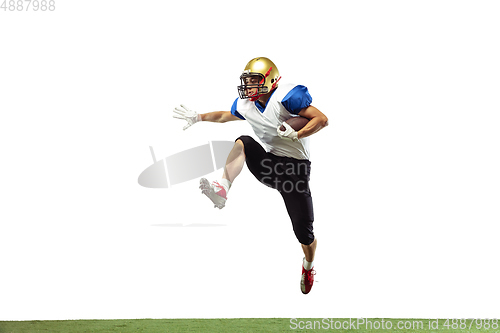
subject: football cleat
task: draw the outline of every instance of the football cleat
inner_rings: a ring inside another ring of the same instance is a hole
[[[314,281],[314,276],[316,273],[312,267],[310,270],[305,270],[305,269],[302,265],[302,273],[300,286],[303,294],[308,294],[310,291],[313,285]]]
[[[202,190],[202,194],[205,194],[214,204],[214,208],[218,208],[221,209],[225,207],[225,203],[227,199],[226,194],[226,190],[219,183],[215,181],[210,184],[206,178],[202,178],[200,181],[200,186],[198,187]]]

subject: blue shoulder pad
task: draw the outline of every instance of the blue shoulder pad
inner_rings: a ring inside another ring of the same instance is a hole
[[[312,98],[308,91],[307,87],[300,85],[298,85],[288,92],[288,94],[282,99],[281,103],[289,112],[293,114],[297,114],[304,108],[308,107],[312,103]]]

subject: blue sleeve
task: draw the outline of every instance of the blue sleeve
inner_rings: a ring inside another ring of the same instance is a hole
[[[309,106],[312,102],[312,98],[308,91],[307,87],[300,85],[295,86],[283,99],[281,103],[289,112],[293,114],[297,114],[304,108]]]
[[[231,114],[232,114],[243,120],[245,120],[245,118],[236,110],[237,104],[237,102],[239,98],[235,98],[237,99],[233,102],[233,104],[231,108]]]

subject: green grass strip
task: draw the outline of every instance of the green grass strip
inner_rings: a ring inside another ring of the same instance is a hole
[[[500,333],[497,320],[476,320],[470,319],[466,320],[428,319],[384,319],[380,318],[366,319],[341,319],[337,318],[313,319],[267,318],[250,319],[146,319],[124,320],[76,320],[54,321],[0,321],[0,333],[33,333],[37,332],[64,333],[105,332],[135,333],[142,332],[237,332],[352,332],[383,333],[396,332],[407,333],[440,332],[444,333],[448,332],[463,333],[467,332]]]

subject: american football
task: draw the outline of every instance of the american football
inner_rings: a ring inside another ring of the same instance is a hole
[[[297,116],[299,117],[293,117],[285,121],[288,124],[296,131],[298,131],[302,129],[309,121],[309,119],[301,116]],[[286,128],[282,125],[280,128],[281,131],[284,131],[285,129]]]

